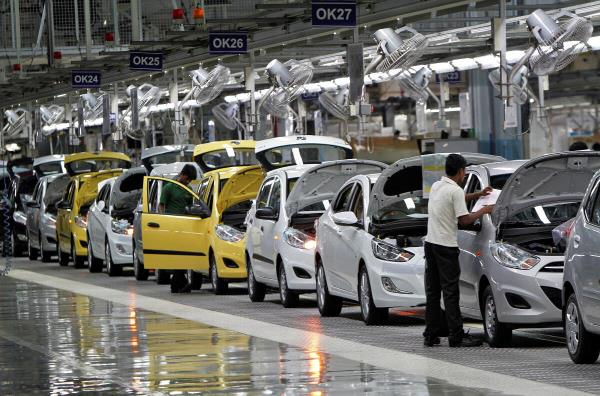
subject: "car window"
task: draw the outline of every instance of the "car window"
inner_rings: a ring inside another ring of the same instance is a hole
[[[339,192],[334,204],[333,209],[334,212],[340,212],[348,210],[350,200],[352,196],[352,191],[355,184],[350,184],[345,187]]]
[[[275,179],[271,178],[266,180],[261,187],[261,188],[257,196],[256,204],[256,208],[263,208],[268,206],[269,196]]]
[[[281,185],[280,180],[276,179],[272,186],[270,195],[267,207],[268,206],[274,209],[275,213],[279,213],[280,209],[281,197]]]
[[[198,190],[198,195],[201,199],[205,199],[205,194],[209,185],[210,179],[211,178],[204,178],[200,183]]]
[[[152,208],[154,213],[173,215],[186,215],[186,207],[192,205],[196,196],[187,189],[172,180],[156,180],[156,195],[153,199],[153,203]]]
[[[104,197],[105,205],[106,208],[110,207],[110,203],[111,191],[112,190],[110,185],[105,185],[106,189]]]
[[[599,190],[597,185],[595,193],[595,195],[594,199],[590,201],[589,208],[592,210],[588,210],[588,215],[590,223],[600,226],[600,195],[598,192]]]
[[[215,179],[211,178],[208,185],[206,194],[205,201],[208,207],[212,210],[213,206],[215,185]]]
[[[468,182],[466,190],[467,195],[468,194],[473,193],[481,190],[482,188],[482,184],[480,179],[478,175],[474,173],[473,173],[469,179]],[[467,210],[472,211],[477,201],[478,200],[472,200],[468,202],[467,203]]]
[[[158,213],[158,199],[157,201],[159,187],[159,183],[155,180],[151,180],[149,181],[148,192],[148,209],[150,213]]]
[[[361,221],[362,223],[364,216],[364,203],[363,190],[361,186],[357,184],[356,191],[355,195],[354,193],[354,198],[352,203],[351,210],[356,216],[360,223]]]
[[[72,206],[74,197],[75,183],[76,182],[72,181],[66,191],[64,199],[67,202]]]
[[[104,201],[105,192],[106,192],[107,187],[105,184],[100,190],[97,196],[96,202],[98,203]]]

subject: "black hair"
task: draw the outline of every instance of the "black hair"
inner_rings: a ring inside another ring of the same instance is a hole
[[[197,176],[197,172],[195,167],[194,166],[190,164],[185,164],[180,173],[182,175],[183,175],[187,176],[189,180],[195,180]]]
[[[569,148],[569,151],[573,151],[586,150],[588,149],[588,145],[585,142],[581,141],[577,141],[573,143],[572,143]]]
[[[449,154],[446,159],[445,168],[446,175],[452,177],[458,174],[459,170],[466,168],[467,162],[463,156],[459,154]]]

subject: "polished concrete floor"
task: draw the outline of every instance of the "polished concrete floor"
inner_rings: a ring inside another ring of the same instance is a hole
[[[0,277],[0,394],[69,394],[85,392],[95,394],[287,394],[392,394],[429,395],[488,394],[559,395],[591,393],[600,394],[600,364],[577,366],[569,361],[560,329],[531,329],[515,331],[513,345],[504,349],[482,348],[451,349],[444,345],[426,349],[421,345],[422,310],[394,310],[388,325],[367,327],[361,322],[357,306],[347,306],[339,318],[320,318],[312,295],[303,295],[299,308],[283,309],[276,294],[269,294],[263,303],[250,303],[243,285],[235,285],[228,295],[216,296],[206,287],[186,295],[172,295],[166,286],[158,286],[152,281],[138,282],[130,276],[108,277],[105,273],[91,274],[88,270],[17,259],[9,277]],[[481,335],[481,323],[466,323],[471,332]]]
[[[328,354],[311,347],[299,348],[187,320],[143,310],[10,278],[0,278],[0,395],[31,395],[38,394],[61,395],[84,393],[89,394],[300,394],[320,395],[325,394],[378,393],[417,395],[489,394],[485,391],[455,386],[435,379],[404,374],[400,371],[391,371]]]

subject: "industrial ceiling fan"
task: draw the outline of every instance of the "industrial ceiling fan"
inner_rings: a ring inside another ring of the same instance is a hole
[[[88,93],[80,95],[83,101],[83,118],[86,120],[90,120],[98,118],[102,115],[103,107],[103,101],[106,95],[102,91],[97,94],[88,92]]]
[[[55,104],[49,106],[41,105],[39,109],[41,117],[43,123],[47,125],[51,125],[63,121],[65,117],[65,110],[64,106],[60,106]]]
[[[227,103],[223,102],[213,107],[211,111],[216,120],[225,128],[230,131],[238,130],[238,139],[243,139],[245,136],[246,129],[239,119],[239,105],[233,102],[231,103]]]
[[[273,59],[266,67],[265,73],[271,85],[267,92],[262,96],[257,107],[257,114],[264,107],[267,112],[276,117],[281,118],[286,118],[291,114],[296,121],[296,127],[293,128],[295,132],[298,127],[298,116],[294,110],[290,106],[291,102],[299,96],[303,85],[309,83],[312,78],[314,70],[312,65],[308,62],[300,62],[292,59],[282,64],[278,59]]]
[[[159,103],[161,97],[160,88],[150,84],[146,83],[136,87],[132,84],[127,88],[126,93],[131,99],[131,105],[123,113],[120,119],[120,124],[123,132],[129,137],[135,140],[142,140],[145,134],[143,129],[140,126],[140,121],[145,120],[151,112],[151,108]]]
[[[414,65],[423,54],[428,44],[428,39],[414,29],[406,26],[399,29],[385,28],[377,30],[373,35],[378,44],[375,56],[365,70],[365,75],[375,70],[379,72],[385,72],[394,69],[399,69],[406,70]],[[409,38],[403,39],[401,35],[406,33],[411,34]]]
[[[349,109],[348,96],[349,93],[347,88],[342,88],[338,93],[334,94],[327,92],[323,92],[319,94],[318,100],[321,105],[333,116],[341,120],[342,121],[347,122],[351,117]]]
[[[2,131],[3,135],[8,138],[25,138],[28,136],[23,132],[27,131],[28,124],[28,120],[29,112],[22,108],[17,108],[13,110],[6,110],[5,114],[7,122]]]
[[[217,65],[209,72],[201,67],[195,70],[191,71],[189,75],[192,81],[192,86],[190,90],[178,104],[176,108],[176,121],[173,122],[173,129],[175,130],[178,144],[185,143],[188,138],[188,132],[182,117],[181,112],[185,103],[191,98],[195,99],[197,103],[201,106],[217,98],[222,92],[226,84],[229,82],[231,74],[230,69],[222,65]]]

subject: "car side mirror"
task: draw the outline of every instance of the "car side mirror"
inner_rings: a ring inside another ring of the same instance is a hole
[[[204,202],[200,201],[197,203],[186,207],[185,212],[186,214],[199,217],[203,219],[210,217],[211,213],[209,208],[208,207]]]
[[[97,209],[104,212],[105,207],[105,203],[104,201],[100,201],[96,203],[96,207],[99,208]]]
[[[255,217],[258,219],[267,220],[276,220],[278,219],[278,215],[272,207],[265,207],[261,208],[258,208],[255,213]]]
[[[359,221],[354,212],[350,211],[343,211],[345,212],[340,212],[332,214],[332,219],[335,224],[342,226],[359,226]]]
[[[71,209],[71,207],[68,201],[60,200],[56,205],[57,208],[60,209]]]

